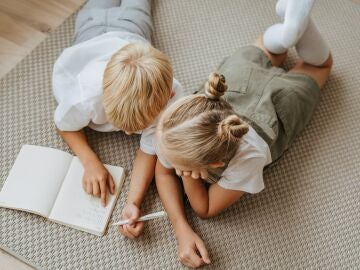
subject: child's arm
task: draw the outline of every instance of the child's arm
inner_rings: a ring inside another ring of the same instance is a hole
[[[115,184],[110,173],[107,170],[99,159],[96,154],[91,148],[88,143],[85,135],[82,130],[78,131],[62,131],[58,130],[59,135],[61,136],[71,149],[78,157],[82,163],[84,167],[84,173],[82,181],[83,188],[87,193],[101,198],[101,202],[105,207],[107,196],[107,189],[109,189],[112,194],[115,192]]]
[[[225,189],[221,187],[217,184],[212,184],[208,189],[202,180],[198,179],[194,179],[189,176],[182,176],[185,192],[193,209],[199,217],[204,218],[208,218],[214,216],[218,214],[223,210],[231,205],[239,199],[245,192],[234,190]]]
[[[162,166],[159,160],[156,165],[155,176],[157,188],[164,207],[169,217],[174,229],[178,243],[178,255],[181,262],[187,266],[196,268],[206,263],[206,264],[210,263],[209,255],[202,240],[192,229],[188,223],[186,217],[182,198],[183,196],[180,183],[175,175],[173,170],[170,170]]]
[[[127,203],[122,212],[123,219],[129,219],[130,223],[126,225],[119,226],[119,231],[124,235],[132,239],[140,235],[142,231],[144,226],[144,222],[135,222],[140,216],[141,213],[140,208],[146,192],[151,182],[154,177],[155,167],[156,161],[157,159],[155,155],[151,155],[144,153],[140,148],[137,152],[134,162],[128,196]]]

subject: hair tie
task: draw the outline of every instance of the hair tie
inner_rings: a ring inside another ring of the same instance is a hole
[[[212,94],[210,93],[208,92],[210,91],[205,90],[205,97],[209,99],[217,101],[215,100],[219,100],[220,97]]]

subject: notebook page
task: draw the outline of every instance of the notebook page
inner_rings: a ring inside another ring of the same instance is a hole
[[[73,156],[65,152],[47,147],[28,145],[24,145],[21,149],[9,174],[0,193],[0,206],[33,212],[47,217],[49,215],[68,169],[72,160]]]
[[[77,157],[74,157],[59,193],[56,201],[50,215],[50,219],[77,228],[83,228],[84,231],[91,232],[96,232],[95,234],[101,235],[105,229],[124,180],[124,170],[120,167],[105,165],[105,166],[113,177],[116,184],[116,194],[111,196],[108,194],[106,207],[103,207],[100,202],[100,199],[87,194],[83,189],[82,184],[82,179],[84,171],[83,167],[80,161]]]

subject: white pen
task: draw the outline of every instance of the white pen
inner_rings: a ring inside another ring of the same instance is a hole
[[[142,216],[138,219],[136,220],[139,221],[145,221],[157,218],[164,217],[167,215],[165,211],[159,211],[161,212],[157,212]],[[118,222],[116,222],[111,224],[111,226],[122,225],[129,224],[129,220],[122,220]]]

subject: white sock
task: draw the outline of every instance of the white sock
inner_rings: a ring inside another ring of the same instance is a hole
[[[284,19],[285,15],[286,8],[288,0],[278,0],[277,4],[276,5],[276,12],[279,17],[283,19]]]
[[[284,29],[282,43],[285,47],[289,48],[294,46],[301,37],[305,31],[307,27],[308,23],[310,19],[311,10],[313,6],[314,0],[289,0],[287,3],[284,20]]]
[[[280,54],[285,52],[289,49],[285,47],[284,47],[281,42],[283,34],[283,24],[277,24],[270,26],[265,32],[263,36],[263,40],[265,48],[271,52],[275,54]]]
[[[324,63],[328,59],[330,52],[330,50],[326,42],[322,37],[316,26],[312,20],[310,19],[308,26],[301,38],[295,46],[298,54],[300,58],[302,58],[305,62],[313,65],[318,66]]]
[[[296,44],[301,37],[305,31],[308,25],[310,19],[310,15],[314,0],[279,0],[276,6],[276,11],[280,17],[281,16],[284,15],[284,24],[277,24],[270,27],[265,31],[264,38],[264,45],[269,51],[277,54],[282,53]]]

